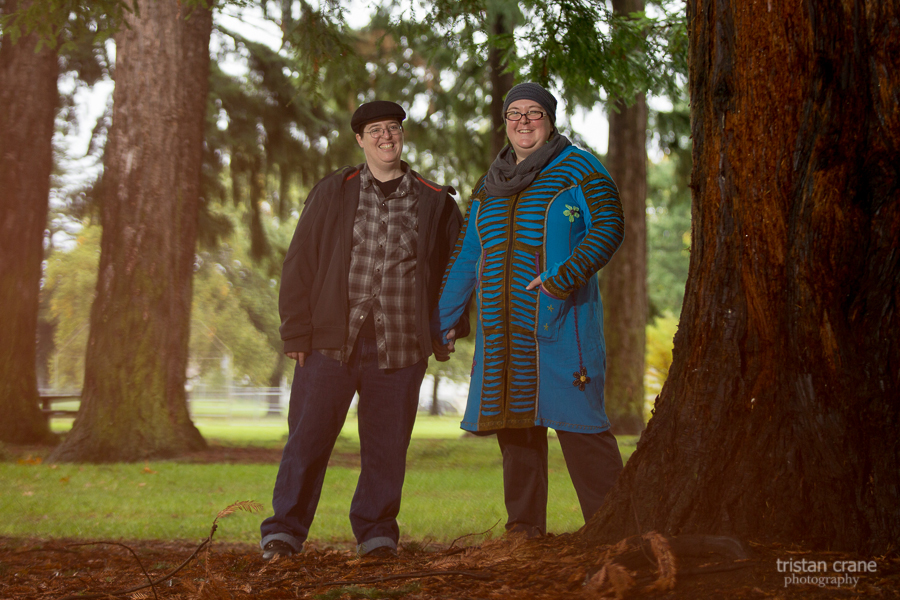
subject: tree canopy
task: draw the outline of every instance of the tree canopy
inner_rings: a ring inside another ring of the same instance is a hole
[[[569,112],[652,85],[661,90],[677,80],[679,35],[683,38],[684,20],[676,13],[650,18],[634,14],[627,21],[616,17],[603,2],[564,4],[541,3],[456,6],[439,4],[411,7],[405,12],[390,4],[375,8],[367,25],[355,31],[346,26],[344,9],[337,2],[315,6],[303,2],[229,2],[216,9],[259,10],[276,22],[282,33],[280,45],[256,41],[219,23],[214,30],[202,154],[201,185],[196,209],[197,239],[194,282],[198,296],[193,310],[207,302],[231,317],[220,326],[195,318],[194,353],[212,352],[213,338],[230,337],[236,346],[256,349],[235,355],[235,365],[254,382],[262,381],[264,356],[276,357],[266,382],[275,385],[285,373],[284,359],[278,350],[273,296],[289,230],[310,187],[329,170],[362,160],[347,121],[357,103],[376,97],[400,97],[409,110],[407,158],[418,169],[457,187],[461,201],[492,159],[493,114],[498,99],[515,77],[536,79],[562,90]],[[128,39],[153,12],[142,3],[120,0],[87,3],[34,0],[2,22],[10,38],[30,29],[41,35],[42,43],[71,53],[71,63],[87,85],[113,70],[105,53],[112,42]],[[70,192],[65,218],[73,222],[102,214],[115,174],[108,164],[101,178],[86,188]],[[90,152],[99,153],[116,122],[109,113],[98,125]],[[183,2],[176,16],[189,24],[205,13],[207,2]],[[85,342],[59,338],[71,330],[76,338],[87,333],[74,324],[71,309],[56,337],[58,344]],[[641,48],[662,69],[635,68],[634,49]],[[58,281],[43,292],[61,299],[68,288]],[[597,73],[590,56],[603,51],[603,73]],[[57,306],[49,324],[61,325],[63,312]],[[244,65],[238,73],[224,67],[230,63]],[[116,71],[118,87],[128,79]],[[78,252],[59,261],[80,260]],[[575,132],[568,132],[576,142],[585,143]],[[223,285],[229,286],[229,293],[216,295]],[[578,41],[589,31],[594,39]]]

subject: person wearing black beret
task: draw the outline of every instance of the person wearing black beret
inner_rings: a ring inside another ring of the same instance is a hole
[[[378,100],[366,103],[359,106],[351,118],[351,128],[357,135],[361,135],[363,127],[368,123],[380,120],[395,120],[398,125],[402,123],[406,117],[406,113],[400,105],[394,102],[381,100]]]
[[[289,432],[273,491],[273,514],[261,524],[261,544],[264,559],[301,552],[314,517],[328,461],[355,394],[359,395],[358,410],[361,470],[349,514],[359,556],[388,557],[395,555],[399,536],[398,519],[406,456],[418,405],[419,392],[432,347],[430,319],[437,305],[441,277],[462,226],[462,216],[453,197],[454,189],[426,180],[403,161],[405,110],[395,102],[379,100],[360,105],[349,122],[366,161],[325,176],[310,192],[283,264],[279,306],[284,354],[296,361],[288,418]],[[469,333],[467,316],[457,324],[462,334]]]

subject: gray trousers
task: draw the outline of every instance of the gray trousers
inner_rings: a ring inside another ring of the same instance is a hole
[[[508,515],[506,530],[525,533],[530,537],[546,534],[546,511],[548,495],[548,456],[547,427],[531,427],[530,428],[498,430],[497,435],[503,458],[504,497]],[[585,523],[597,512],[622,469],[623,463],[615,438],[609,431],[598,433],[580,433],[557,431],[568,470],[578,497]]]

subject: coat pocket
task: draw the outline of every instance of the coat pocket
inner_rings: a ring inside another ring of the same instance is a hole
[[[542,286],[538,288],[537,301],[535,316],[536,338],[540,340],[554,341],[558,339],[565,319],[565,314],[569,307],[567,300],[558,298],[547,293]],[[540,257],[535,253],[535,266],[536,274],[540,276]]]
[[[541,340],[554,341],[558,339],[564,321],[568,307],[568,301],[553,297],[540,290],[537,297],[536,324],[536,337]]]

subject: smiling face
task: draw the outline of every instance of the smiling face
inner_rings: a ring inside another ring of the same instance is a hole
[[[365,153],[366,161],[370,168],[377,172],[389,172],[400,168],[403,145],[403,131],[393,134],[388,130],[392,126],[401,126],[400,121],[394,118],[368,122],[362,128],[362,134],[355,135],[358,143]],[[383,130],[383,136],[375,138],[369,132],[377,129]]]
[[[524,116],[518,121],[506,120],[506,133],[515,152],[517,164],[521,162],[530,155],[539,149],[548,141],[553,129],[552,121],[546,113],[542,119],[535,121],[531,120]],[[508,106],[507,111],[517,111],[523,115],[530,110],[535,110],[547,113],[546,109],[533,100],[517,100]]]

